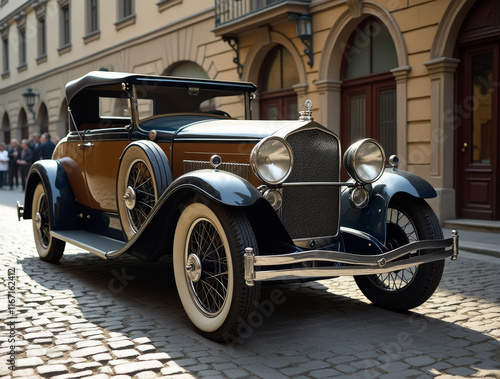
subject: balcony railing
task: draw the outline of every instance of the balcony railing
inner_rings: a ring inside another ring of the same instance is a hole
[[[215,0],[215,26],[216,28],[227,23],[240,19],[270,7],[283,3],[310,3],[310,0],[232,0]]]

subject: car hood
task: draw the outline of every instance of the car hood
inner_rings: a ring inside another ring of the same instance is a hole
[[[286,131],[291,131],[305,126],[309,122],[299,121],[255,120],[206,120],[186,125],[180,129],[175,136],[175,140],[181,140],[185,139],[190,140],[196,139],[209,140],[260,140],[270,135],[279,134],[279,135],[288,134]]]

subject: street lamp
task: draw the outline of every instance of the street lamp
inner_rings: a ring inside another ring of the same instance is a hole
[[[297,37],[299,37],[306,48],[305,48],[304,52],[309,59],[308,66],[312,67],[314,63],[313,49],[312,42],[312,16],[308,13],[299,13],[289,12],[289,20],[295,21],[296,27],[296,31]]]
[[[34,105],[35,105],[36,99],[39,95],[32,90],[34,89],[28,88],[22,95],[25,99],[28,110],[32,113],[33,117],[34,120],[35,118],[35,113],[33,109]]]

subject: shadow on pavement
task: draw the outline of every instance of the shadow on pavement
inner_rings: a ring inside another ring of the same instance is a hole
[[[252,319],[249,331],[235,341],[227,344],[214,343],[198,335],[185,316],[176,291],[170,261],[166,259],[153,263],[145,263],[124,255],[110,262],[86,253],[66,254],[59,265],[51,265],[31,256],[20,260],[23,270],[44,289],[60,291],[71,290],[75,301],[70,305],[79,309],[83,318],[108,332],[116,331],[129,338],[148,337],[158,350],[178,359],[188,358],[193,345],[198,346],[195,350],[208,349],[214,357],[230,356],[234,362],[245,362],[242,357],[257,356],[268,365],[282,366],[287,357],[299,354],[309,360],[312,354],[323,360],[328,355],[333,368],[344,361],[354,360],[363,374],[359,377],[376,377],[385,372],[391,372],[391,368],[414,360],[430,375],[450,367],[453,362],[468,369],[474,375],[500,367],[500,344],[496,339],[459,325],[432,317],[433,308],[425,316],[426,308],[418,308],[416,312],[396,313],[377,308],[364,300],[352,281],[345,283],[344,279],[296,284],[264,285],[259,307]]]

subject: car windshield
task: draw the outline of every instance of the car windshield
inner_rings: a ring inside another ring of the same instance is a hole
[[[248,117],[248,102],[249,94],[238,90],[223,88],[207,88],[193,83],[192,85],[175,87],[171,86],[147,85],[135,85],[135,95],[137,98],[137,104],[140,122],[153,118],[183,114],[210,115],[231,118],[244,119]]]

